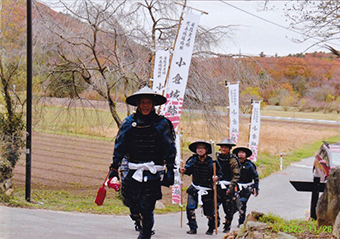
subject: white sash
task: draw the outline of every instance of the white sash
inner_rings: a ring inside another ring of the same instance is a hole
[[[229,184],[230,186],[231,182],[230,181],[222,180],[217,182],[221,187],[221,189],[226,189]]]
[[[198,190],[198,205],[201,205],[199,206],[203,205],[202,197],[203,195],[207,195],[209,190],[213,190],[210,188],[204,187],[195,185],[192,183],[191,185],[196,189]]]
[[[150,171],[150,173],[155,174],[158,172],[156,171],[161,171],[165,170],[165,167],[160,165],[155,165],[155,164],[152,160],[151,162],[143,163],[129,163],[129,169],[134,170],[136,170],[132,177],[133,178],[138,181],[143,183],[143,171]],[[144,181],[147,181],[146,178]]]

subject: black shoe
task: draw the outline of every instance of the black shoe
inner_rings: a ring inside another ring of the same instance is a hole
[[[214,229],[210,228],[206,231],[206,233],[204,234],[209,235],[213,235],[213,233]]]
[[[195,229],[189,229],[191,230],[187,231],[187,234],[197,234],[197,230]]]
[[[223,233],[226,233],[230,231],[230,228],[224,228]]]

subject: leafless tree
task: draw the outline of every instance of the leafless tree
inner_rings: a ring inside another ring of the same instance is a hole
[[[310,48],[316,45],[320,45],[324,47],[330,49],[324,44],[328,42],[338,44],[340,37],[340,19],[339,21],[340,13],[340,5],[339,1],[334,0],[322,1],[312,1],[308,0],[306,1],[297,1],[294,3],[288,3],[286,7],[286,14],[292,21],[290,26],[304,34],[300,39],[295,39],[298,41],[305,41],[310,39],[314,39],[315,43],[310,46]]]
[[[49,33],[44,38],[39,40],[53,60],[48,63],[51,67],[50,74],[42,84],[48,89],[57,89],[70,95],[74,98],[83,99],[81,92],[93,90],[108,102],[111,113],[117,125],[122,123],[116,109],[118,98],[122,99],[144,85],[150,84],[149,79],[152,78],[153,56],[154,52],[161,47],[172,48],[174,43],[181,17],[181,13],[184,8],[189,7],[186,0],[177,1],[181,4],[169,0],[161,1],[150,0],[138,1],[129,1],[125,0],[117,1],[109,0],[103,1],[100,5],[90,0],[78,0],[69,5],[66,1],[60,0],[64,10],[64,16],[37,5],[39,12],[40,21],[36,20],[37,29],[48,29]],[[187,108],[200,109],[208,127],[212,126],[219,129],[227,124],[226,119],[211,121],[212,117],[225,117],[225,113],[213,109],[226,103],[225,81],[233,82],[254,80],[259,82],[254,72],[248,72],[230,55],[219,54],[213,51],[224,40],[231,37],[236,26],[219,26],[212,28],[199,26],[196,36],[192,64],[191,64],[184,105]],[[214,59],[221,59],[218,65],[214,64]],[[115,92],[119,92],[119,98]]]
[[[24,1],[15,2],[7,0],[1,2],[0,23],[1,21],[0,44],[0,102],[1,106],[0,117],[0,184],[5,179],[13,177],[11,173],[16,164],[19,159],[24,143],[24,124],[23,120],[24,116],[24,106],[26,102],[25,94],[22,93],[25,89],[25,69],[26,65],[25,58],[25,39],[25,16],[23,12],[26,8],[18,7],[23,5]]]

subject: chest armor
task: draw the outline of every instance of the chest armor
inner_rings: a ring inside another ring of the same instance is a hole
[[[218,158],[218,160],[221,166],[222,178],[222,180],[231,181],[233,173],[230,164],[230,156],[228,155],[225,159],[222,158]]]
[[[130,140],[128,153],[129,155],[129,162],[136,163],[143,163],[153,161],[158,165],[163,165],[163,162],[160,162],[160,157],[158,144],[157,137],[157,132],[155,128],[151,124],[146,126],[138,126],[131,128],[129,140]]]
[[[252,182],[252,169],[250,164],[249,166],[249,162],[245,162],[245,164],[242,164],[240,170],[240,177],[239,182],[242,183],[248,183]]]
[[[193,178],[193,183],[200,186],[212,188],[212,172],[208,163],[206,162],[200,163],[202,162],[197,162],[200,160],[196,159],[198,160],[194,163]]]

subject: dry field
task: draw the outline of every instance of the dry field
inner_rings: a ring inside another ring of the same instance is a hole
[[[34,132],[32,139],[32,189],[39,188],[62,189],[66,191],[71,191],[75,193],[81,193],[91,194],[95,197],[97,190],[102,183],[108,171],[108,168],[112,161],[113,141],[108,141],[89,139],[78,137],[65,136]],[[299,148],[301,145],[314,142],[340,133],[339,126],[315,124],[296,123],[277,121],[263,121],[261,125],[260,146],[259,153],[266,152],[274,155],[278,153],[287,152],[293,149]],[[25,183],[25,154],[14,169],[14,181],[15,185],[23,186]],[[200,128],[202,132],[195,131],[191,131],[187,134],[183,131],[185,139],[187,143],[194,140],[202,138],[204,127],[200,127],[200,122],[196,122],[197,125],[191,124],[192,128]],[[246,145],[246,140],[248,137],[248,122],[243,121],[241,126],[240,145]],[[170,203],[170,189],[164,188],[164,196],[163,203]],[[214,133],[220,136],[214,141],[217,141],[223,138],[223,133],[219,132]],[[184,159],[188,158],[190,153],[187,149],[184,152]],[[185,177],[184,187],[189,183],[189,177]]]

